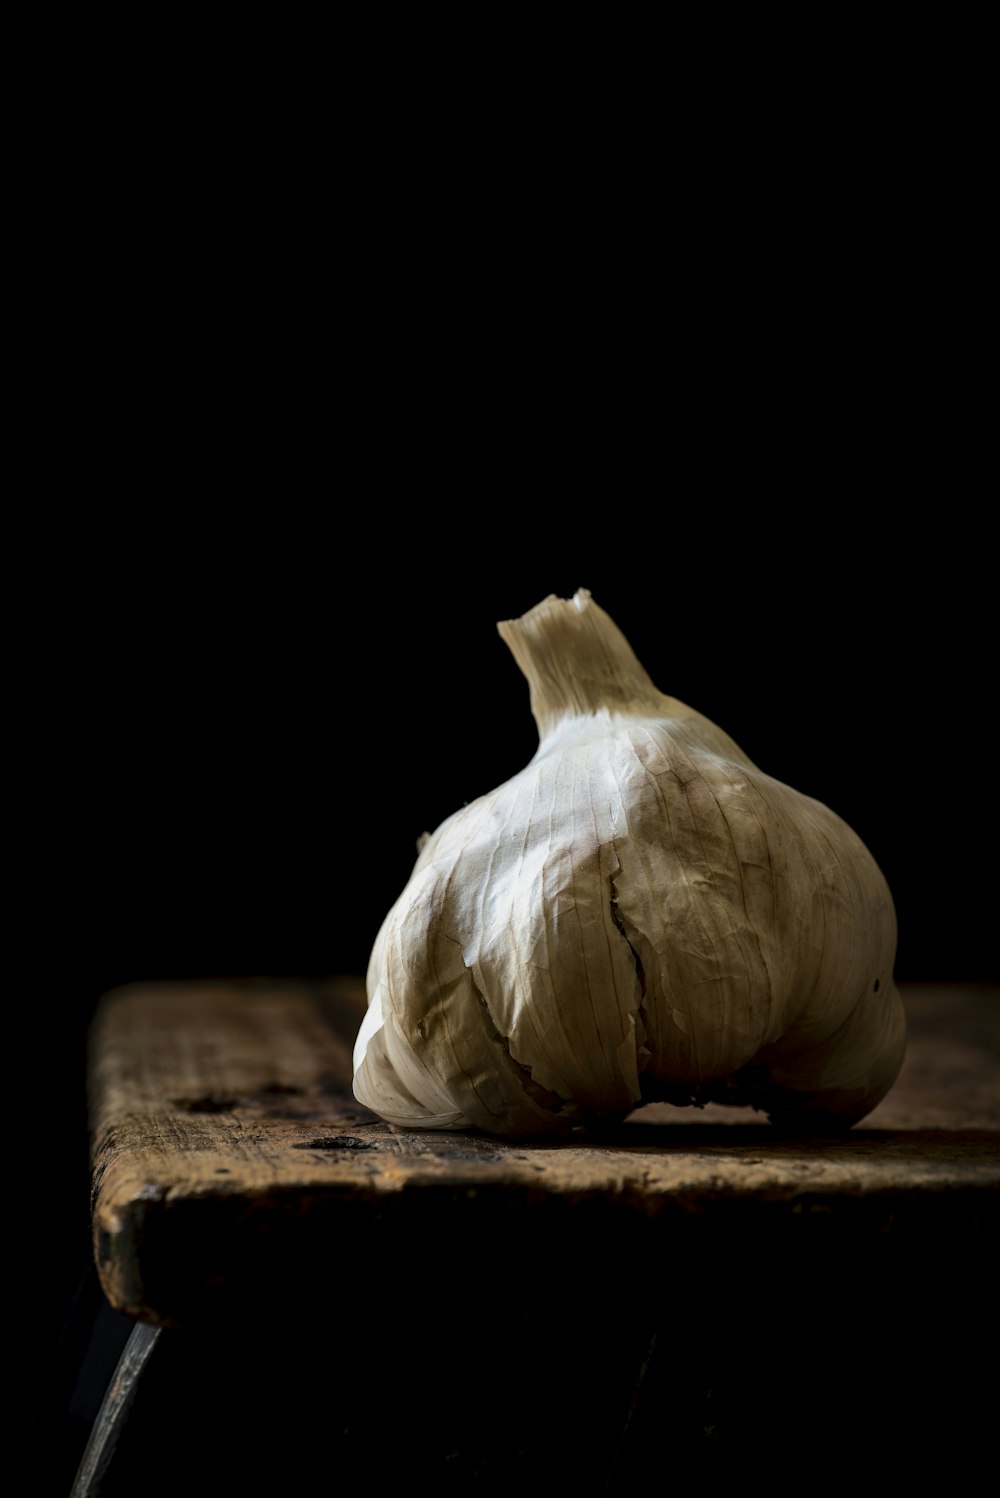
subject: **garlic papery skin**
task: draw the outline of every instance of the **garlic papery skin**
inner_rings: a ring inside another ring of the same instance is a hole
[[[874,859],[854,832],[826,806],[761,772],[720,728],[686,705],[658,691],[614,622],[582,589],[570,600],[548,597],[520,618],[497,626],[527,678],[540,738],[536,754],[519,774],[449,817],[423,844],[411,876],[378,932],[367,971],[369,1007],[354,1052],[354,1096],[390,1123],[404,1128],[477,1129],[507,1137],[542,1135],[620,1119],[646,1101],[750,1103],[778,1121],[815,1129],[852,1125],[875,1107],[897,1077],[905,1049],[905,1014],[893,980],[897,925],[890,891]]]

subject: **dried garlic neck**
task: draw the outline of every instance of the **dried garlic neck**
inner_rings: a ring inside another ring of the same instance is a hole
[[[519,618],[500,622],[497,628],[529,683],[531,709],[543,741],[566,717],[600,713],[650,713],[660,709],[664,700],[611,617],[592,601],[589,590],[579,589],[570,601],[551,595]]]

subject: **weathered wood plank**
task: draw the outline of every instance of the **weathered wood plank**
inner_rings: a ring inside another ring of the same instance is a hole
[[[400,1131],[374,1118],[351,1095],[351,1049],[365,1001],[358,979],[318,983],[270,982],[138,985],[106,995],[94,1026],[91,1050],[95,1253],[105,1290],[115,1307],[148,1320],[183,1321],[255,1298],[319,1297],[327,1283],[374,1255],[398,1253],[401,1233],[415,1274],[427,1270],[437,1254],[475,1259],[496,1245],[527,1236],[557,1258],[580,1234],[607,1235],[617,1250],[640,1249],[652,1233],[659,1248],[712,1223],[750,1233],[801,1231],[803,1221],[845,1231],[979,1232],[997,1222],[1000,1180],[1000,992],[990,988],[923,986],[905,990],[911,1041],[903,1073],[887,1099],[863,1124],[838,1139],[781,1136],[759,1115],[713,1105],[699,1111],[650,1106],[599,1138],[515,1145],[482,1135]]]

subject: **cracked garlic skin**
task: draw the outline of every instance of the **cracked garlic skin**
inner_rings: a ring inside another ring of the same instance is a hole
[[[550,596],[520,618],[497,626],[528,680],[540,738],[537,754],[521,773],[451,816],[424,842],[409,881],[380,928],[367,970],[368,1008],[354,1051],[354,1096],[383,1118],[403,1128],[480,1129],[501,1136],[536,1136],[620,1119],[645,1101],[747,1103],[768,1113],[773,1122],[816,1130],[850,1126],[875,1108],[899,1074],[905,1045],[905,1015],[892,977],[897,927],[890,890],[864,843],[831,809],[761,772],[723,731],[690,707],[658,691],[611,618],[582,589],[569,601]]]

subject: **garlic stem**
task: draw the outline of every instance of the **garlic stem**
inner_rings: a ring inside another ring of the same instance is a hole
[[[567,715],[585,715],[605,711],[613,713],[648,712],[661,708],[664,699],[637,658],[622,632],[605,611],[593,602],[589,590],[579,589],[570,601],[551,595],[519,618],[499,622],[497,628],[529,683],[531,709],[543,740]]]

